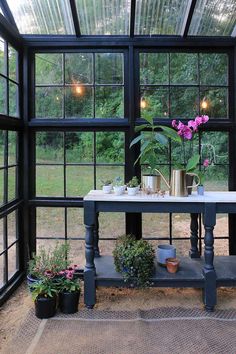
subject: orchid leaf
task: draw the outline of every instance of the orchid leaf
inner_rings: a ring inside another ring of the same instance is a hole
[[[199,162],[200,158],[200,155],[198,154],[194,155],[193,155],[189,160],[186,167],[186,171],[189,172],[194,170]]]

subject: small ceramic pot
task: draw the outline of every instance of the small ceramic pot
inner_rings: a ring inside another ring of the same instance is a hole
[[[103,192],[106,194],[107,194],[111,193],[112,187],[112,185],[104,185],[102,188]]]
[[[115,186],[113,187],[114,191],[114,194],[117,195],[122,195],[123,193],[123,186]]]
[[[205,195],[204,194],[204,186],[203,185],[199,185],[197,188],[197,194],[201,196]]]
[[[161,244],[163,245],[158,245],[156,252],[156,255],[158,263],[163,266],[166,266],[166,259],[169,258],[175,258],[176,256],[176,249],[173,245],[165,244]]]
[[[167,271],[170,273],[176,273],[178,270],[180,261],[176,258],[167,258],[166,261]]]
[[[123,185],[122,188],[122,194],[124,194],[126,189],[126,185]]]
[[[136,187],[130,188],[132,187],[127,187],[128,195],[132,196],[136,195],[137,191]]]

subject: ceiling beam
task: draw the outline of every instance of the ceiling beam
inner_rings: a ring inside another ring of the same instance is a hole
[[[236,25],[235,25],[231,35],[231,37],[236,37]]]
[[[24,41],[22,37],[19,33],[19,32],[15,30],[14,26],[11,25],[4,16],[0,13],[0,33],[3,38],[8,41],[16,47],[21,47]]]
[[[13,26],[15,31],[19,33],[19,31],[14,19],[14,18],[10,9],[6,0],[0,0],[0,5],[4,14],[5,17],[9,23]]]
[[[193,15],[197,0],[189,0],[188,3],[186,12],[184,18],[180,35],[183,37],[187,37],[189,29]]]
[[[136,0],[131,0],[130,18],[130,36],[131,38],[134,37],[135,20],[135,12],[136,4]]]
[[[79,20],[77,12],[76,3],[75,5],[75,0],[70,0],[70,4],[72,15],[73,20],[74,24],[75,32],[77,37],[80,37],[81,35]]]

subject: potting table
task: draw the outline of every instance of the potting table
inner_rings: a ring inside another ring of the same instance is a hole
[[[191,244],[190,257],[182,257],[180,260],[180,270],[175,274],[171,274],[161,267],[156,264],[154,274],[151,280],[152,286],[163,287],[194,287],[203,289],[203,301],[207,310],[213,310],[216,303],[217,287],[222,286],[236,286],[236,256],[218,256],[214,258],[214,250],[213,246],[214,242],[213,230],[216,223],[216,213],[236,213],[236,192],[206,192],[204,196],[199,196],[194,193],[190,196],[186,197],[172,197],[168,195],[161,197],[154,194],[148,195],[141,193],[134,196],[129,196],[126,194],[119,196],[112,194],[105,194],[99,190],[88,192],[84,199],[84,221],[86,230],[85,243],[85,251],[86,263],[84,273],[84,299],[85,303],[88,308],[93,308],[96,301],[96,285],[107,286],[125,286],[121,275],[115,271],[113,256],[99,256],[98,236],[97,213],[102,212],[156,213],[190,213],[191,217],[190,230],[191,231],[190,238]],[[204,257],[200,257],[197,246],[198,242],[198,214],[203,214],[203,222],[205,230],[204,244],[205,243]]]

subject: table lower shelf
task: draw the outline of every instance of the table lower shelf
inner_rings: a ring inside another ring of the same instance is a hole
[[[203,258],[195,259],[191,259],[188,257],[182,257],[180,260],[180,267],[178,272],[174,274],[168,273],[166,269],[156,264],[154,273],[151,279],[152,285],[154,287],[187,287],[204,288],[204,277],[202,271],[204,263]],[[95,259],[96,271],[96,285],[105,286],[126,286],[120,273],[116,272],[112,256],[105,255]],[[214,263],[217,279],[217,286],[236,286],[236,256],[216,256],[214,259]]]

